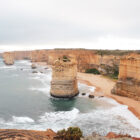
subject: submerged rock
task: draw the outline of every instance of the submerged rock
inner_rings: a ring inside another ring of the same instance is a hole
[[[83,96],[87,94],[86,93],[82,93]]]
[[[31,65],[32,69],[36,69],[38,67],[34,64]]]
[[[32,71],[32,73],[39,73],[36,71]]]
[[[90,93],[89,98],[94,98],[95,96],[91,94]]]
[[[105,96],[99,96],[99,98],[103,98]]]
[[[42,71],[40,71],[40,73],[45,73]]]

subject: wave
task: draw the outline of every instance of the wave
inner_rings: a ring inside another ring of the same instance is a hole
[[[14,62],[17,64],[21,64],[24,65],[22,64],[27,65],[31,65],[32,63],[28,60],[18,60]]]
[[[13,66],[8,66],[4,65],[6,66],[1,66],[0,69],[5,69],[12,70],[16,70],[17,68],[18,67],[11,65]]]
[[[69,128],[67,127],[71,126],[71,124],[77,117],[80,111],[76,108],[74,108],[70,111],[66,111],[50,112],[48,113],[47,111],[44,115],[40,116],[39,122],[41,123],[45,123],[46,121],[47,125],[48,126],[50,126],[48,127],[53,128],[54,131],[57,131],[64,128]]]
[[[80,127],[83,131],[84,135],[88,135],[92,133],[92,132],[96,132],[102,135],[106,135],[108,132],[112,132],[124,134],[130,134],[131,136],[140,137],[140,130],[139,125],[140,127],[140,121],[128,110],[127,106],[122,105],[118,105],[109,109],[103,110],[105,109],[97,109],[87,113],[80,113],[79,109],[75,108],[69,111],[65,111],[47,112],[39,116],[38,120],[35,121],[35,120],[29,117],[24,116],[22,117],[13,116],[11,120],[12,121],[7,121],[7,122],[0,118],[0,122],[1,128],[7,128],[26,129],[41,130],[45,130],[49,128],[55,130],[53,131],[57,131],[72,126],[76,126]]]
[[[44,74],[45,73],[36,73],[31,75],[33,76],[28,78],[40,81],[41,85],[42,86],[36,87],[33,86],[29,88],[30,90],[37,91],[41,92],[47,95],[50,95],[47,93],[50,93],[50,89],[51,77],[51,71],[47,71],[49,72]]]
[[[54,129],[52,130],[57,131],[64,128],[69,128],[67,127],[71,126],[72,121],[74,121],[78,115],[79,111],[77,108],[75,108],[70,111],[65,111],[51,112],[47,112],[40,116],[38,120],[36,121],[29,117],[19,117],[13,116],[11,120],[12,121],[7,121],[7,122],[2,119],[0,119],[0,122],[1,128],[14,129],[14,128],[19,129],[26,129],[39,130]]]
[[[33,127],[31,127],[35,122],[32,118],[25,116],[20,117],[14,116],[12,116],[12,119],[7,121],[3,120],[5,119],[0,118],[0,122],[1,128],[8,129],[29,129]]]
[[[27,117],[19,117],[13,116],[12,118],[12,122],[15,123],[33,123],[35,121],[31,118]]]

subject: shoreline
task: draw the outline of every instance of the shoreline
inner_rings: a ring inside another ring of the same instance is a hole
[[[105,77],[101,75],[97,75],[84,73],[78,73],[77,76],[78,81],[81,83],[87,84],[89,86],[93,86],[95,87],[95,91],[93,93],[89,93],[92,94],[96,96],[103,96],[111,98],[115,100],[119,103],[125,105],[127,105],[130,112],[131,111],[140,121],[140,102],[130,98],[117,95],[112,94],[111,91],[111,90],[114,86],[115,85],[115,81],[111,79]]]

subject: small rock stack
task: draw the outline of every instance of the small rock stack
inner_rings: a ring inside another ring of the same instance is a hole
[[[77,83],[77,64],[75,59],[73,58],[68,57],[70,58],[66,57],[68,56],[63,56],[62,58],[58,58],[54,63],[52,67],[52,77],[51,86],[51,90],[50,92],[52,96],[60,98],[71,98],[75,96],[79,93]]]
[[[4,63],[7,65],[13,65],[14,63],[14,54],[11,52],[5,52],[3,55]]]

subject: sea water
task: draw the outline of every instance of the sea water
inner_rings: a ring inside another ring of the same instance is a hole
[[[17,129],[26,129],[41,130],[45,130],[49,128],[57,131],[70,126],[76,126],[80,127],[85,135],[89,135],[93,132],[97,132],[98,134],[105,135],[109,132],[112,132],[124,134],[129,134],[136,137],[140,137],[140,121],[129,111],[127,106],[119,104],[114,100],[109,98],[103,97],[104,98],[95,97],[94,99],[90,99],[87,97],[89,93],[94,91],[94,87],[86,86],[88,85],[78,83],[80,94],[76,97],[72,99],[59,99],[51,97],[50,94],[51,70],[50,68],[46,69],[45,67],[41,66],[36,69],[37,73],[32,73],[34,70],[31,69],[31,65],[30,61],[16,61],[14,65],[10,66],[7,66],[4,64],[2,59],[0,59],[0,128]],[[86,93],[86,96],[82,96],[81,93]]]

